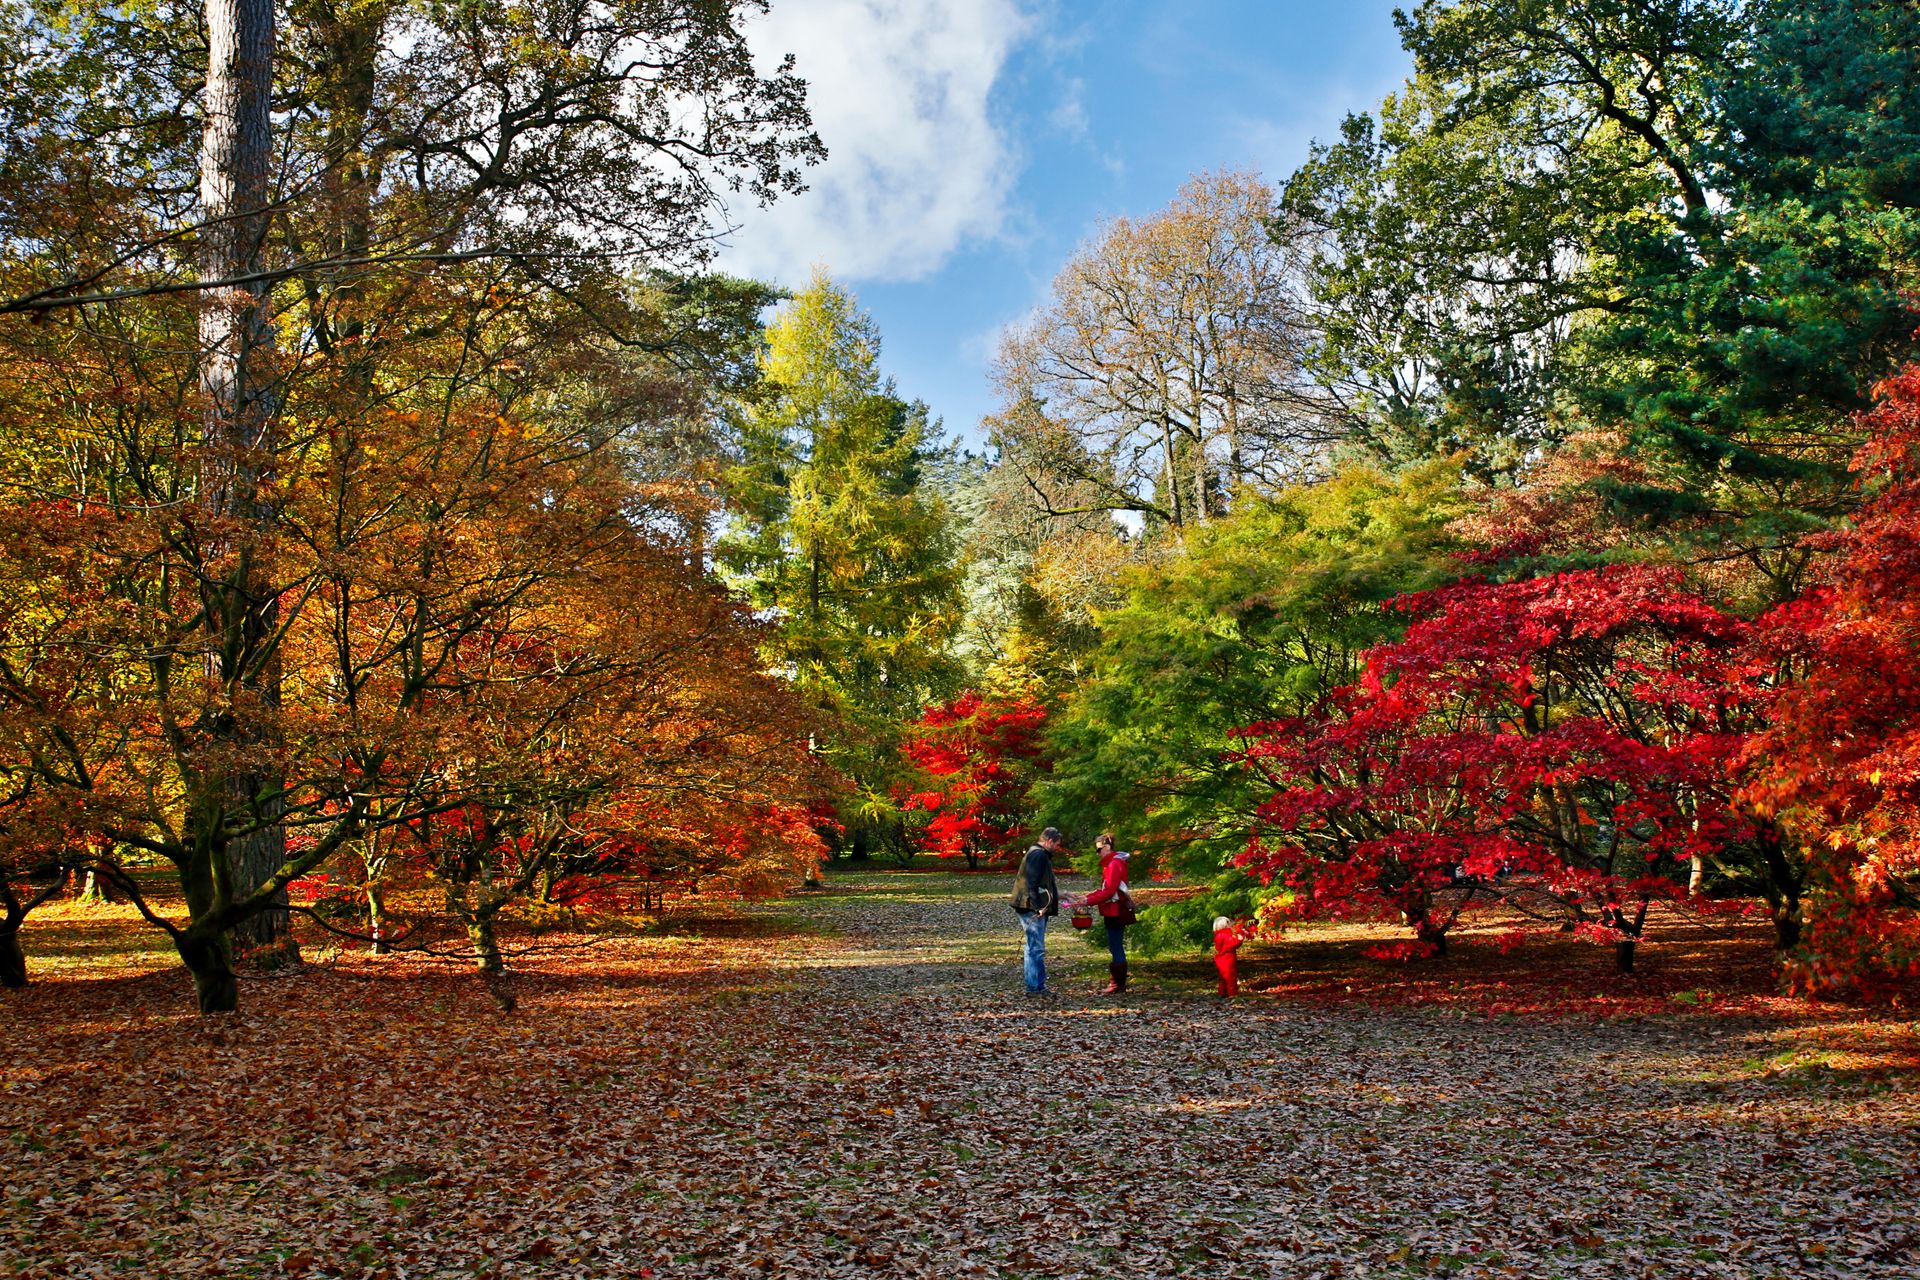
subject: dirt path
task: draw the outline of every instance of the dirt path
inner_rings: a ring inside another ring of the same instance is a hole
[[[847,951],[823,958],[832,1005],[884,1018],[934,1114],[928,1125],[956,1158],[931,1162],[934,1181],[976,1185],[963,1213],[983,1230],[964,1251],[956,1240],[906,1255],[936,1271],[973,1260],[995,1272],[1164,1274],[1909,1277],[1920,1273],[1920,1237],[1909,1212],[1920,1147],[1913,1086],[1782,1067],[1777,1026],[1684,1016],[1607,1025],[1469,1020],[1424,1011],[1316,1010],[1257,1000],[1219,1003],[1186,967],[1170,979],[1148,964],[1143,994],[1117,1002],[1093,997],[1105,959],[1062,928],[1052,942],[1054,982],[1069,994],[1056,1006],[1039,1006],[1019,995],[1018,938],[999,884],[909,890],[876,878],[809,910],[843,930]],[[873,1069],[872,1049],[849,1040],[849,1080]],[[890,1185],[882,1197],[901,1214],[924,1197]],[[917,1229],[948,1218],[942,1197]],[[913,1237],[905,1222],[887,1235],[896,1245]]]
[[[177,973],[37,992],[8,1006],[17,1055],[0,1070],[0,1128],[8,1137],[0,1274],[361,1277],[1050,1276],[1913,1277],[1920,1269],[1912,1196],[1920,1140],[1913,1078],[1828,1069],[1812,1050],[1818,1031],[1694,1014],[1617,1023],[1537,1022],[1211,998],[1182,966],[1146,965],[1144,992],[1119,1002],[1092,996],[1105,958],[1064,931],[1054,944],[1057,1005],[1020,995],[1016,929],[997,877],[880,874],[839,878],[830,892],[763,907],[733,929],[524,956],[517,1012],[503,1018],[456,968],[351,957],[289,981],[250,985],[242,1016],[211,1022],[186,1015]]]

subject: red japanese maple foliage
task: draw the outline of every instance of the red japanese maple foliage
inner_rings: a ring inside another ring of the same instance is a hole
[[[1461,910],[1502,899],[1617,945],[1622,968],[1630,968],[1650,902],[1687,896],[1690,864],[1763,836],[1733,805],[1729,770],[1763,694],[1741,622],[1692,593],[1677,570],[1623,565],[1504,583],[1467,581],[1393,602],[1417,618],[1403,640],[1370,650],[1362,679],[1333,692],[1312,715],[1242,729],[1244,759],[1276,787],[1240,865],[1294,890],[1268,910],[1272,920],[1328,915],[1402,918],[1414,929],[1415,941],[1389,950],[1399,956],[1438,951]]]
[[[1871,434],[1853,465],[1871,496],[1849,528],[1817,540],[1834,558],[1831,580],[1806,597],[1775,610],[1762,621],[1776,650],[1805,673],[1777,699],[1769,726],[1747,749],[1756,773],[1745,794],[1757,807],[1780,816],[1806,843],[1810,879],[1804,945],[1788,964],[1789,979],[1805,990],[1885,994],[1920,973],[1920,365],[1911,365],[1877,387],[1878,404],[1863,420]]]
[[[930,708],[913,727],[903,751],[923,777],[901,788],[901,807],[931,815],[922,837],[922,847],[942,857],[965,857],[972,868],[982,861],[1012,858],[1023,835],[1024,798],[1035,773],[1043,767],[1041,736],[1047,715],[1044,706],[1026,697],[988,698],[970,689],[951,702]]]

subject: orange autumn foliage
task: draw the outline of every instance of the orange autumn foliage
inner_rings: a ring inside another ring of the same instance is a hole
[[[1883,995],[1920,973],[1920,366],[1910,365],[1877,387],[1879,404],[1863,418],[1871,434],[1853,463],[1869,498],[1850,527],[1817,540],[1834,559],[1829,582],[1764,619],[1781,658],[1805,670],[1803,677],[1780,693],[1769,726],[1748,749],[1755,775],[1745,797],[1763,811],[1776,813],[1806,844],[1811,884],[1805,945],[1790,963],[1790,979],[1807,991],[1857,990]]]
[[[244,680],[212,680],[205,601],[235,543],[188,495],[207,455],[194,418],[149,398],[111,396],[125,353],[85,332],[12,347],[11,377],[43,388],[15,444],[30,460],[84,447],[92,472],[46,501],[0,503],[0,775],[21,805],[71,815],[70,834],[35,820],[10,826],[79,851],[110,876],[139,863],[172,863],[192,918],[185,926],[156,912],[206,993],[233,992],[227,932],[281,886],[381,842],[383,860],[422,847],[415,838],[468,813],[512,835],[427,860],[447,909],[471,928],[608,843],[669,832],[708,875],[758,883],[799,871],[820,849],[767,815],[812,802],[821,786],[804,707],[756,661],[759,624],[708,577],[694,545],[708,514],[685,489],[662,485],[638,429],[682,411],[675,386],[650,383],[581,317],[472,273],[419,278],[390,302],[397,314],[448,318],[391,345],[364,379],[323,358],[285,374],[286,436],[271,457],[272,520],[245,545],[275,595],[272,631],[233,638],[236,671],[272,665],[274,698],[253,695]],[[286,830],[286,861],[259,891],[236,889],[225,869],[231,844],[276,824]],[[270,794],[233,788],[265,755],[278,786]],[[502,308],[483,335],[451,323],[483,305]],[[95,401],[55,394],[62,378],[84,375]],[[121,415],[103,426],[99,404],[111,401]],[[8,854],[13,869],[42,849]]]

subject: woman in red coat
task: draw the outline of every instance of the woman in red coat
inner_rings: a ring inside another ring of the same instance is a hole
[[[1085,896],[1084,905],[1097,906],[1104,922],[1110,954],[1110,983],[1101,994],[1123,994],[1128,988],[1128,968],[1124,939],[1125,926],[1133,919],[1133,909],[1127,878],[1129,852],[1118,850],[1113,833],[1101,834],[1097,842],[1101,858],[1100,869],[1101,887]]]

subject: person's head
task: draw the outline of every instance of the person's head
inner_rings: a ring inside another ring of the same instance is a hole
[[[1214,918],[1212,929],[1216,932],[1228,929],[1230,925],[1229,919],[1224,916]]]
[[[1040,842],[1042,846],[1050,851],[1059,850],[1062,838],[1059,829],[1050,826],[1044,829],[1040,837]]]
[[[1096,848],[1099,854],[1103,857],[1111,856],[1117,852],[1116,838],[1112,832],[1102,832],[1096,841]]]

